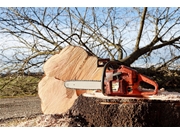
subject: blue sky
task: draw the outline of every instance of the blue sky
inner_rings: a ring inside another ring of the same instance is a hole
[[[142,7],[146,6],[151,7],[177,7],[179,4],[180,6],[179,1],[175,0],[170,0],[172,1],[166,0],[110,0],[88,0],[50,0],[51,1],[45,0],[28,0],[30,1],[24,0],[5,0],[1,2],[1,7],[45,7],[67,7]]]

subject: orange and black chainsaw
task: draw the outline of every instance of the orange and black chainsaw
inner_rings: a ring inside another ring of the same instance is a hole
[[[111,61],[108,59],[98,59],[97,67],[103,67],[102,77],[101,81],[97,81],[81,80],[70,80],[65,82],[65,87],[72,89],[93,90],[101,90],[104,95],[109,96],[148,96],[152,95],[157,94],[158,90],[158,84],[154,81],[148,77],[145,76],[139,73],[135,70],[122,64],[121,62],[117,61]],[[153,89],[150,89],[144,88],[140,85],[144,83],[145,84],[147,84],[153,87]]]

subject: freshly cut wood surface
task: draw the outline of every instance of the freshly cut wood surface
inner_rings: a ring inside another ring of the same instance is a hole
[[[66,46],[60,53],[53,56],[49,59],[47,61],[44,65],[43,68],[45,75],[39,83],[38,86],[38,93],[41,100],[41,104],[42,112],[45,114],[57,114],[65,112],[72,106],[77,97],[83,93],[89,92],[93,92],[92,91],[84,90],[76,90],[68,89],[64,87],[64,81],[69,80],[101,80],[102,70],[102,68],[98,68],[97,65],[97,58],[93,56],[89,55],[90,54],[83,49],[83,48],[75,46]]]
[[[178,92],[171,92],[163,90],[164,91],[159,90],[158,92],[159,93],[155,95],[151,95],[143,97],[138,97],[122,96],[106,96],[104,95],[100,92],[88,93],[84,93],[83,96],[88,97],[92,97],[104,99],[113,99],[111,100],[116,99],[116,100],[120,99],[119,100],[125,99],[129,100],[127,99],[132,100],[130,99],[144,100],[160,100],[164,101],[164,100],[168,101],[166,100],[172,101],[176,101],[180,102],[180,93]]]
[[[58,80],[53,77],[51,77],[45,76],[39,84],[39,95],[41,99],[41,108],[44,114],[49,114],[60,113],[65,111],[69,109],[69,108],[74,102],[74,101],[77,97],[76,92],[72,90],[69,90],[64,87],[64,82],[60,80]]]

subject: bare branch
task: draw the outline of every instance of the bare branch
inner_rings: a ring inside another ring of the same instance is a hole
[[[139,49],[139,45],[140,43],[143,30],[144,26],[145,20],[147,9],[147,7],[145,7],[142,14],[141,19],[139,31],[136,41],[135,48],[135,50],[138,50]]]

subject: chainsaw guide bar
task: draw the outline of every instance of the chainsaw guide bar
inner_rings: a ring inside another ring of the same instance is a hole
[[[97,80],[70,80],[68,81],[67,81],[64,83],[65,87],[72,89],[76,89],[89,90],[94,90],[101,89],[101,81]]]

